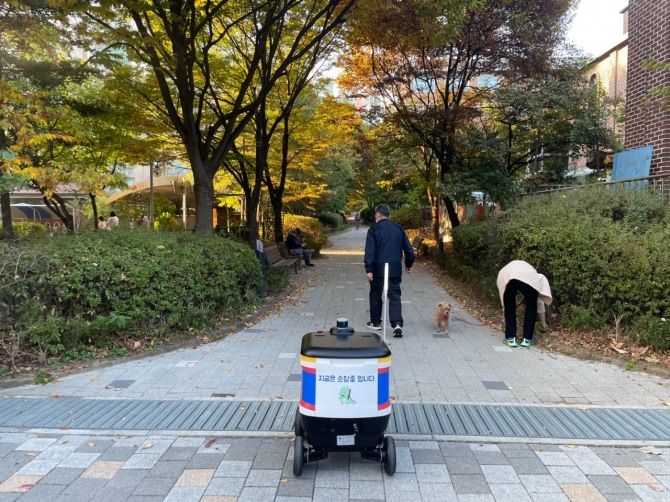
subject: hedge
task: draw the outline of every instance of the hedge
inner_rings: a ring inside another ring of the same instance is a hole
[[[170,329],[181,330],[198,329],[210,325],[219,314],[233,315],[236,309],[255,302],[261,282],[260,270],[254,252],[244,244],[216,236],[204,236],[183,232],[159,232],[117,230],[110,232],[89,232],[77,235],[61,235],[3,245],[3,266],[0,272],[0,333],[3,339],[38,349],[43,357],[78,348],[82,344],[102,344],[108,337],[119,334],[155,335]]]
[[[494,221],[471,223],[453,229],[453,258],[462,266],[476,270],[494,284],[497,270],[510,260],[519,259],[529,262],[548,277],[555,300],[555,309],[561,316],[564,325],[574,328],[600,328],[622,316],[626,328],[633,337],[650,342],[655,349],[670,348],[670,325],[661,319],[670,318],[670,221],[668,205],[659,195],[643,190],[636,191],[597,186],[529,198]]]

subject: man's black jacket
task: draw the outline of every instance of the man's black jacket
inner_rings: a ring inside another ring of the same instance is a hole
[[[383,277],[385,263],[389,263],[389,277],[397,277],[402,275],[402,257],[404,252],[405,268],[412,268],[415,258],[414,250],[403,227],[388,219],[382,219],[368,229],[366,241],[364,262],[366,273],[373,273],[374,278]]]
[[[296,236],[291,233],[289,233],[286,239],[286,247],[287,247],[289,251],[296,249],[301,249],[304,247],[303,246]]]

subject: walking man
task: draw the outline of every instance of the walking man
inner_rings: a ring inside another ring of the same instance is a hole
[[[388,205],[382,204],[375,208],[375,224],[368,229],[366,239],[364,263],[370,287],[369,297],[370,307],[370,320],[367,324],[368,329],[381,330],[384,278],[385,263],[389,264],[388,285],[389,319],[392,327],[394,337],[402,337],[403,320],[401,302],[402,260],[404,252],[405,267],[407,272],[411,272],[415,257],[413,248],[403,227],[390,220],[390,209]]]

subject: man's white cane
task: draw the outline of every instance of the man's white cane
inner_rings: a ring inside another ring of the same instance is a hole
[[[388,270],[389,264],[385,262],[384,275],[384,281],[382,298],[383,302],[383,313],[382,317],[383,329],[383,339],[386,344],[387,316],[388,318]]]

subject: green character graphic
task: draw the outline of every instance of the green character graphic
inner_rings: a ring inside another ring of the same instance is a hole
[[[356,404],[356,401],[352,400],[350,396],[351,395],[351,391],[350,387],[346,386],[342,387],[339,394],[339,398],[342,405],[355,404]]]

